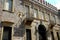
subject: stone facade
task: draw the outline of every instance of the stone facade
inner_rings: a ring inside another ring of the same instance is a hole
[[[6,0],[4,1],[5,0],[0,0],[0,40],[60,40],[60,35],[59,37],[60,33],[59,34],[60,30],[60,24],[58,16],[58,12],[57,8],[50,4],[42,0],[43,2],[40,2],[41,0],[10,0],[10,3],[8,0],[7,3]],[[10,9],[9,5],[12,7],[10,11]],[[5,1],[6,3],[5,5]]]

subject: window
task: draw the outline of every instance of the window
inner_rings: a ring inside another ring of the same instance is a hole
[[[4,0],[4,10],[12,11],[13,0]]]
[[[53,21],[55,23],[56,20],[54,15],[52,14],[51,13],[50,20]]]
[[[4,27],[3,31],[3,35],[2,40],[11,40],[12,30],[12,28],[10,27]]]
[[[25,12],[27,16],[28,18],[29,16],[29,6],[25,5]]]
[[[45,4],[45,1],[43,0],[43,4]]]
[[[23,0],[19,0],[19,2],[17,1],[19,6],[18,7],[21,13],[23,13],[23,10],[25,12],[24,8],[25,10],[23,3],[24,3]]]
[[[25,5],[26,14],[27,13],[29,13],[29,6]]]
[[[34,5],[33,7],[33,3],[31,3],[31,7],[33,10]]]
[[[47,6],[47,1],[46,4]]]
[[[41,4],[43,0],[40,0]]]
[[[44,21],[44,16],[45,16],[44,12],[42,11],[41,15],[42,13],[42,18]]]
[[[51,32],[52,40],[54,40],[54,36],[53,32]]]
[[[26,40],[31,40],[31,30],[30,29],[26,29]]]
[[[34,17],[37,18],[38,14],[38,10],[36,9],[34,9]]]
[[[43,19],[44,21],[44,13],[41,11],[39,11],[39,19]]]
[[[59,20],[58,16],[56,15],[55,14],[56,22],[58,25],[60,23]]]
[[[56,23],[56,19],[54,14],[53,18],[54,16],[54,23]]]
[[[60,40],[58,31],[57,33],[57,36],[58,40]]]
[[[49,14],[45,13],[45,20],[49,21]]]

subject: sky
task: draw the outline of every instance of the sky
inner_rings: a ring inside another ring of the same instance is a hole
[[[60,9],[60,0],[44,0],[51,4],[55,6],[56,7],[58,8],[56,9]]]

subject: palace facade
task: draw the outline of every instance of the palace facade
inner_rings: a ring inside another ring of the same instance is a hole
[[[60,19],[58,18],[59,16],[58,17],[58,12],[57,8],[50,4],[44,0],[0,0],[0,40],[60,40]]]

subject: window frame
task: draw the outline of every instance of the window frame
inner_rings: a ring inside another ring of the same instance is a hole
[[[13,5],[14,7],[13,3],[14,4],[13,0],[11,0],[11,4],[12,2],[11,6],[11,10],[8,9],[8,10],[4,8],[5,6],[5,4],[6,0],[3,2],[3,11],[5,11],[13,13],[14,12],[14,8]]]
[[[56,19],[54,14],[51,14],[51,18],[54,23],[56,23]]]
[[[45,20],[49,21],[49,14],[47,13],[45,13]]]
[[[52,40],[54,40],[54,34],[51,30],[51,34]]]
[[[42,15],[42,20],[45,20],[45,14],[44,10],[41,11]]]
[[[34,8],[33,12],[34,10],[34,18],[38,18],[38,9]],[[35,12],[36,10],[36,14]]]
[[[26,29],[26,40],[32,40],[32,38],[31,35],[32,37],[31,33],[31,29]],[[28,34],[29,34],[29,35],[28,36]]]
[[[60,33],[56,32],[58,40],[60,40],[59,34]]]

